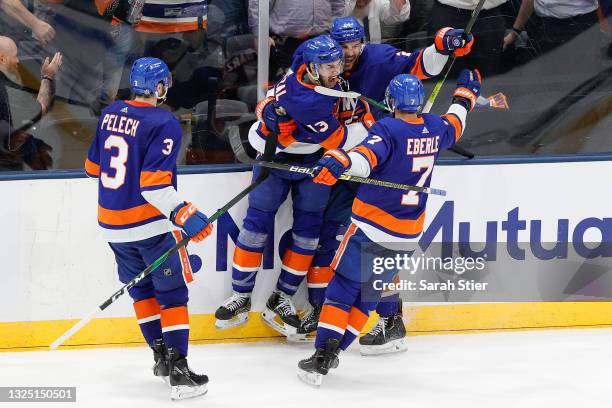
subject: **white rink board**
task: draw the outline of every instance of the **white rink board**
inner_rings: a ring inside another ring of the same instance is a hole
[[[0,216],[0,254],[2,261],[2,283],[0,287],[0,322],[66,319],[79,318],[109,296],[121,286],[116,278],[114,262],[110,249],[99,237],[96,220],[97,202],[97,184],[90,179],[60,179],[52,180],[0,181],[0,196],[3,200]],[[460,222],[470,223],[470,239],[475,242],[484,240],[487,220],[497,222],[498,241],[506,240],[502,225],[509,212],[518,207],[520,220],[527,220],[527,230],[519,232],[519,241],[529,241],[530,220],[542,221],[542,241],[557,241],[557,220],[569,219],[569,241],[575,226],[585,218],[612,218],[612,190],[603,186],[604,175],[612,174],[612,161],[565,163],[445,166],[436,167],[431,186],[448,190],[448,196],[444,198],[433,196],[429,199],[426,228],[445,202],[446,215],[450,214],[455,240]],[[201,244],[189,246],[189,252],[204,258],[203,269],[195,274],[195,281],[190,288],[190,313],[213,313],[218,304],[231,293],[231,272],[216,271],[217,233]],[[250,172],[179,176],[179,192],[209,216],[250,183]],[[276,280],[280,263],[277,255],[274,270],[260,273],[254,296],[254,309],[259,311]],[[105,312],[105,317],[129,317],[134,314],[127,295]],[[290,208],[286,202],[276,218],[276,242],[290,223]],[[229,211],[233,222],[240,227],[247,205],[246,198]],[[596,229],[589,229],[584,240],[600,240],[602,234]],[[233,244],[230,239],[227,254],[227,266],[231,267]]]

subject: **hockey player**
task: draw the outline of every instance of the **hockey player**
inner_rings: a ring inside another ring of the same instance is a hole
[[[310,176],[273,169],[265,181],[249,195],[249,207],[236,243],[232,268],[232,282],[233,294],[216,311],[216,326],[220,328],[232,327],[246,322],[251,305],[250,298],[255,282],[256,274],[261,264],[264,249],[274,223],[275,214],[291,191],[293,201],[292,239],[282,255],[281,273],[274,292],[268,300],[262,316],[267,323],[285,335],[294,334],[300,322],[291,298],[306,275],[317,246],[324,208],[328,200],[330,187],[314,183]],[[334,149],[348,144],[349,134],[347,127],[341,124],[337,118],[337,99],[315,93],[314,86],[320,85],[330,88],[338,88],[343,61],[341,47],[328,36],[319,36],[306,42],[303,53],[303,63],[277,83],[270,96],[259,103],[257,109],[259,121],[254,124],[249,133],[249,141],[256,150],[262,153],[266,138],[273,132],[278,136],[277,159],[312,167],[322,155],[322,148]],[[360,124],[356,124],[361,130],[359,140],[363,139],[368,131]],[[281,109],[286,113],[280,121],[276,120]],[[255,167],[253,177],[257,178],[261,168]]]
[[[178,122],[169,112],[156,106],[163,101],[171,85],[171,75],[165,63],[157,58],[141,58],[134,63],[130,76],[130,84],[135,96],[135,100],[117,101],[102,111],[94,139],[89,149],[85,167],[87,175],[98,178],[98,223],[115,256],[120,282],[128,282],[183,238],[180,229],[195,242],[199,242],[211,234],[212,226],[205,215],[192,204],[183,200],[176,191],[176,162],[183,134]],[[153,351],[155,364],[152,371],[171,385],[171,399],[183,399],[205,394],[207,390],[208,376],[192,373],[187,363],[189,325],[187,284],[193,280],[192,267],[187,251],[183,248],[129,290],[142,334]]]
[[[342,46],[345,63],[343,76],[348,82],[350,90],[358,92],[379,101],[383,101],[387,85],[394,76],[403,73],[412,73],[422,80],[438,75],[442,70],[450,54],[454,52],[457,57],[468,55],[474,42],[473,36],[464,36],[464,30],[446,27],[438,31],[433,45],[410,53],[399,50],[387,44],[365,44],[365,30],[354,16],[335,19],[331,28],[331,37]],[[350,183],[339,183],[331,190],[330,201],[325,212],[319,247],[307,277],[311,310],[303,319],[298,333],[306,334],[315,330],[326,287],[332,275],[330,264],[339,244],[337,236],[342,234],[349,222],[351,207],[356,191],[357,186]],[[360,338],[362,354],[377,354],[383,352],[392,352],[405,350],[404,334],[405,330],[402,318],[401,305],[398,292],[387,292],[376,310],[381,318],[371,332]],[[380,118],[383,112],[372,108],[375,117]]]
[[[424,224],[427,195],[414,192],[405,193],[370,185],[361,185],[353,204],[350,225],[332,263],[335,273],[327,289],[325,302],[320,315],[315,344],[316,350],[312,357],[299,362],[298,377],[308,383],[319,386],[329,369],[337,367],[339,351],[346,349],[359,334],[368,319],[369,313],[376,305],[376,301],[362,296],[371,275],[361,270],[362,246],[368,244],[383,251],[393,252],[384,248],[384,242],[413,242],[421,234]],[[339,149],[326,152],[317,164],[314,181],[323,184],[334,184],[342,173],[374,178],[420,186],[428,186],[435,163],[440,151],[453,145],[464,131],[467,114],[473,107],[480,92],[481,81],[478,71],[464,70],[459,77],[452,104],[446,115],[416,114],[424,100],[424,89],[419,79],[414,75],[400,74],[390,82],[387,93],[387,103],[394,111],[394,117],[381,119],[370,129],[368,139],[347,153]]]

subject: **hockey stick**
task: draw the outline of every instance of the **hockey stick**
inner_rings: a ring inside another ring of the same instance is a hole
[[[443,75],[441,79],[437,82],[424,107],[421,113],[429,113],[431,109],[433,104],[439,93],[443,84],[446,80],[449,73],[456,59],[454,52],[453,54],[446,63],[443,69]],[[476,7],[473,11],[471,16],[464,31],[466,35],[470,34],[472,29],[485,2],[485,0],[480,0]]]
[[[429,113],[441,89],[449,74],[456,59],[454,52],[443,68],[443,77],[437,82],[424,107],[421,113]],[[465,34],[470,34],[473,27],[484,4],[485,0],[479,0],[479,2],[473,11],[466,27],[464,30]],[[453,145],[449,150],[466,157],[470,159],[474,158],[474,154],[463,148],[457,145]]]
[[[341,91],[320,86],[316,86],[314,90],[318,93],[326,96],[342,98],[360,99],[364,100],[370,104],[386,111],[392,112],[388,106],[357,92],[351,91]],[[508,109],[507,98],[503,93],[498,93],[489,97],[480,96],[477,100],[476,107],[482,108],[484,107],[488,107],[496,109]]]
[[[229,131],[229,138],[231,147],[238,160],[244,163],[248,164],[261,166],[265,168],[270,168],[311,175],[315,172],[314,168],[305,167],[254,159],[248,156],[237,131],[237,127],[232,127]],[[342,174],[338,179],[349,181],[403,190],[406,191],[414,191],[428,194],[446,196],[446,191],[441,189],[413,186],[405,184],[390,182],[382,180],[366,178]]]
[[[140,273],[111,296],[52,343],[49,348],[54,350],[71,337],[97,315],[108,307],[131,288],[136,285],[178,251],[189,243],[191,238],[187,237],[179,241],[176,245],[166,252]],[[228,211],[232,207],[264,181],[269,176],[269,169],[264,168],[256,180],[219,209],[208,219],[211,224]],[[266,157],[273,158],[273,154],[276,147],[276,135],[271,136],[266,143],[264,155]]]
[[[388,106],[373,99],[356,92],[350,91],[343,91],[332,89],[326,87],[320,86],[315,86],[314,90],[318,93],[324,95],[332,97],[344,98],[343,97],[355,99],[361,99],[378,108],[389,112],[393,112]]]

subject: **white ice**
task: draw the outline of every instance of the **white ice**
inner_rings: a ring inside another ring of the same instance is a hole
[[[369,407],[383,408],[410,407],[494,407],[609,407],[612,399],[610,367],[612,362],[612,329],[582,329],[409,337],[409,351],[401,354],[362,358],[355,346],[341,355],[340,366],[326,377],[322,386],[317,389],[302,383],[296,377],[296,362],[313,354],[312,345],[290,345],[282,343],[259,343],[191,345],[189,361],[194,371],[207,373],[210,378],[208,395],[196,399],[173,402],[169,400],[169,389],[151,373],[152,354],[146,347],[0,353],[0,386],[77,386],[77,404],[39,403],[47,407],[165,407],[171,405],[177,407],[238,407],[242,408],[273,407]],[[32,406],[26,403],[4,405],[0,406]]]

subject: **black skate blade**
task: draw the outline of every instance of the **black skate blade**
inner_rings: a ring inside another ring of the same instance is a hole
[[[297,375],[300,380],[305,383],[311,386],[319,388],[323,381],[323,374],[315,372],[311,372],[298,368],[298,372]]]
[[[235,316],[231,319],[227,320],[222,320],[216,319],[215,324],[215,328],[222,330],[228,329],[240,326],[245,324],[248,320],[248,312],[244,312]]]
[[[208,392],[207,383],[199,386],[180,385],[172,386],[171,389],[171,400],[181,400],[193,398],[204,395]]]
[[[360,354],[363,356],[371,356],[389,354],[403,352],[407,351],[408,347],[407,339],[404,336],[404,338],[393,340],[381,345],[360,345]]]

